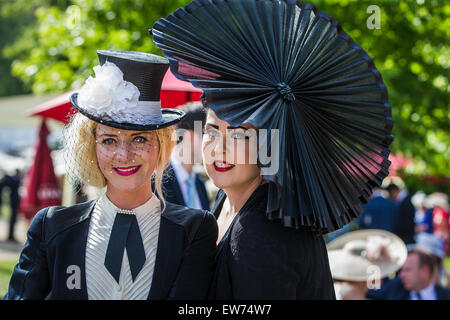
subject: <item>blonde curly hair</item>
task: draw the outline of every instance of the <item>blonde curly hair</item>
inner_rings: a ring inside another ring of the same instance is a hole
[[[64,129],[64,147],[63,151],[69,176],[77,182],[92,186],[98,188],[104,188],[108,184],[98,165],[96,150],[96,141],[95,132],[98,123],[79,113],[75,113],[69,123]],[[155,192],[161,200],[163,204],[163,209],[165,206],[165,201],[162,190],[162,183],[165,170],[169,164],[172,151],[176,144],[175,131],[173,127],[168,127],[155,130],[159,144],[159,151],[154,180]]]

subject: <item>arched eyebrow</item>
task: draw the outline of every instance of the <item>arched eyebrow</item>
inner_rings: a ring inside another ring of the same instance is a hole
[[[110,137],[117,137],[117,135],[116,134],[102,133],[97,136],[99,137],[105,136]]]
[[[208,123],[206,123],[205,126],[209,126],[215,128],[215,129],[219,129],[219,126],[214,124]]]
[[[226,128],[231,130],[232,129],[242,129],[247,130],[250,128],[246,128],[242,126],[229,126]]]
[[[141,131],[143,132],[138,132],[131,134],[131,137],[133,137],[148,134],[152,134],[152,131]],[[105,132],[103,133],[98,134],[98,137],[106,136],[107,137],[116,137],[119,135],[115,133],[107,133]]]
[[[227,129],[232,130],[232,129],[236,129],[240,128],[241,129],[247,130],[250,128],[246,128],[242,126],[228,126]],[[205,126],[209,126],[215,128],[215,129],[219,129],[219,126],[214,124],[208,123],[207,122]]]
[[[151,134],[154,132],[152,131],[141,131],[143,132],[139,132],[131,134],[131,136],[137,136],[145,134]]]

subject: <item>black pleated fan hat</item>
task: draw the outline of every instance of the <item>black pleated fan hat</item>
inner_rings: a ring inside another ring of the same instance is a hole
[[[101,104],[101,100],[96,102],[96,106],[87,107],[82,104],[80,100],[81,89],[80,93],[74,93],[70,99],[75,109],[87,117],[97,122],[116,128],[131,130],[151,130],[170,126],[180,121],[185,116],[184,112],[174,109],[161,109],[160,98],[160,93],[163,79],[169,67],[169,63],[166,58],[148,53],[130,51],[110,50],[97,50],[101,67],[108,63],[113,63],[113,68],[117,67],[123,74],[123,79],[119,79],[117,72],[110,72],[100,78],[97,76],[95,88],[91,89],[90,96],[91,100],[95,100],[99,87],[106,92],[107,100],[111,102],[111,108]],[[114,100],[120,100],[121,104],[120,110],[115,110]],[[113,97],[121,89],[125,94],[121,97]],[[139,109],[131,108],[136,104],[140,105]],[[136,93],[137,88],[138,94],[130,97],[131,93]],[[88,79],[86,86],[92,80]]]
[[[269,192],[266,218],[280,220],[283,225],[296,228],[308,226],[319,232],[329,232],[342,227],[360,214],[372,191],[388,175],[390,144],[393,139],[391,132],[393,124],[387,91],[379,72],[366,52],[349,37],[332,17],[316,9],[313,5],[291,0],[196,0],[165,18],[158,19],[151,31],[155,42],[169,60],[171,69],[177,78],[188,81],[204,91],[204,101],[220,118],[235,126],[248,123],[258,128],[279,129],[280,163],[278,173],[264,177],[275,182]]]

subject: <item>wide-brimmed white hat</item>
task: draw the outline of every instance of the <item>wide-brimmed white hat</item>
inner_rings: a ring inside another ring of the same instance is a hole
[[[411,197],[411,201],[415,208],[420,208],[418,207],[423,206],[428,207],[427,196],[423,191],[418,191]]]
[[[426,200],[426,203],[429,208],[438,207],[439,207],[445,210],[449,210],[448,196],[444,193],[438,192],[436,192],[429,195]]]
[[[366,281],[371,277],[373,277],[381,279],[395,272],[401,268],[405,261],[407,256],[407,249],[403,241],[393,233],[382,230],[374,229],[366,229],[347,233],[330,242],[327,246],[330,265],[332,275],[334,280],[355,281]]]

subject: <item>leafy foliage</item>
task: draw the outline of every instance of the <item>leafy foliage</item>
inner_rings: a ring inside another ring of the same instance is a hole
[[[22,11],[17,9],[17,4],[11,1],[4,0],[0,0],[0,48],[12,43],[26,25],[25,21],[33,21],[33,12],[30,6],[28,7],[24,7]],[[0,79],[0,96],[13,95],[26,92],[22,82],[18,78],[11,75],[10,66],[14,57],[7,58],[0,54],[0,73],[2,76]]]
[[[413,156],[416,164],[407,168],[406,174],[448,176],[450,159],[450,126],[448,73],[450,57],[448,42],[450,35],[450,3],[442,0],[309,0],[320,10],[327,12],[339,21],[347,33],[369,53],[382,75],[389,92],[394,122],[394,140],[392,147],[393,153],[403,153],[405,157]],[[79,87],[92,72],[92,67],[97,64],[96,49],[116,49],[142,51],[161,54],[152,41],[147,31],[159,17],[164,17],[190,1],[186,0],[72,0],[69,4],[59,1],[56,5],[40,7],[36,12],[37,25],[29,26],[13,45],[8,46],[3,52],[10,58],[14,58],[13,72],[29,85],[34,93],[59,92]],[[370,29],[367,24],[373,13],[366,11],[372,5],[378,6],[380,13],[380,29]],[[21,2],[30,0],[17,0]]]
[[[16,56],[13,66],[13,73],[17,75],[29,85],[34,93],[57,92],[80,87],[92,71],[92,67],[98,63],[96,49],[115,49],[154,52],[158,51],[147,31],[158,18],[168,14],[187,1],[174,1],[154,0],[150,2],[141,0],[104,0],[100,1],[88,0],[75,0],[64,9],[54,6],[37,8],[36,13],[38,25],[27,29],[22,36],[15,44],[6,48],[5,54],[11,57]]]
[[[379,70],[388,89],[394,122],[393,132],[395,139],[391,146],[394,153],[403,153],[405,157],[413,156],[415,165],[407,167],[405,174],[450,176],[450,130],[449,95],[450,87],[448,81],[450,62],[450,50],[448,44],[450,37],[450,3],[438,0],[416,0],[418,1],[396,0],[357,1],[353,0],[317,0],[313,3],[321,10],[329,13],[341,24],[343,28],[373,59],[376,66]],[[367,13],[367,8],[375,3],[380,10],[380,29],[368,29],[367,22],[372,13]]]

